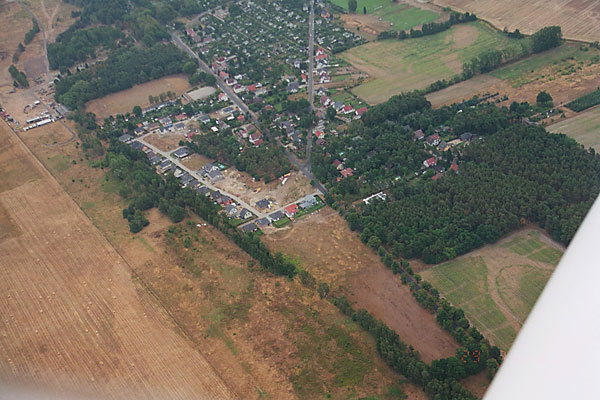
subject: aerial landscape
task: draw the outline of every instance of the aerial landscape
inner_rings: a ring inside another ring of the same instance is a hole
[[[482,399],[600,190],[600,3],[581,0],[512,1],[411,0],[0,0],[0,393],[93,399]]]

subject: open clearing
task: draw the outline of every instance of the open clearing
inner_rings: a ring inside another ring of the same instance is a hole
[[[371,104],[383,102],[393,95],[416,89],[421,89],[440,79],[447,79],[462,71],[462,65],[485,50],[506,48],[520,45],[517,40],[508,38],[483,22],[474,22],[452,26],[449,30],[433,35],[415,39],[378,41],[365,44],[341,53],[341,57],[372,77],[353,89],[353,93]]]
[[[420,273],[424,279],[431,282],[447,298],[456,306],[463,308],[468,317],[487,338],[507,352],[518,332],[562,255],[565,248],[554,242],[541,231],[528,228],[512,234],[493,245],[489,245],[449,262],[435,266]]]
[[[454,355],[458,344],[437,323],[434,316],[422,308],[415,300],[407,286],[402,284],[399,278],[382,264],[378,255],[363,244],[354,232],[350,231],[345,220],[336,212],[329,208],[324,208],[287,226],[263,237],[263,241],[273,250],[282,252],[303,268],[309,271],[318,279],[329,283],[334,289],[344,293],[355,306],[366,309],[397,332],[402,340],[411,345],[421,353],[423,359],[428,362],[432,360]]]
[[[490,22],[499,29],[507,28],[512,31],[517,28],[523,33],[530,34],[546,26],[557,25],[561,26],[563,34],[566,38],[587,41],[595,41],[600,40],[600,2],[595,1],[551,0],[535,0],[524,2],[520,0],[433,0],[434,3],[440,6],[448,6],[457,11],[464,12],[474,12],[477,16]]]
[[[138,105],[143,108],[149,106],[149,96],[157,96],[162,93],[170,91],[180,95],[186,92],[191,87],[185,75],[173,75],[150,81],[116,93],[110,94],[100,98],[89,101],[86,105],[86,111],[95,113],[99,122],[111,115],[119,114],[124,114],[131,111],[134,106]]]
[[[585,111],[569,119],[547,127],[548,131],[556,133],[563,133],[571,137],[587,148],[591,147],[595,149],[596,152],[600,152],[600,106],[586,111]]]
[[[240,172],[232,166],[223,172],[224,179],[214,183],[215,186],[242,199],[252,205],[258,201],[266,198],[274,202],[274,207],[277,208],[286,205],[316,191],[310,184],[310,181],[301,173],[297,171],[293,171],[283,186],[278,179],[265,184],[263,180],[258,181],[254,181],[252,177],[244,172]]]
[[[29,176],[25,180],[21,174],[3,180],[0,203],[14,234],[0,241],[0,292],[3,296],[0,311],[0,346],[3,356],[0,362],[0,375],[3,382],[33,383],[49,387],[46,392],[58,395],[74,390],[80,393],[92,393],[103,398],[132,398],[142,393],[146,396],[160,398],[188,398],[192,397],[229,398],[236,397],[203,357],[181,333],[167,315],[133,278],[125,261],[103,237],[54,179],[42,168],[16,139],[5,124],[0,123],[0,139],[3,162],[23,164]]]
[[[192,224],[180,223],[176,228],[154,208],[146,214],[151,224],[135,236],[130,233],[122,212],[127,203],[118,196],[120,184],[112,179],[105,180],[105,170],[92,168],[84,161],[75,143],[53,148],[42,146],[58,134],[45,127],[36,132],[30,131],[23,134],[26,141],[85,213],[118,251],[144,284],[151,288],[160,304],[166,307],[170,314],[221,377],[231,385],[236,394],[245,399],[273,398],[277,399],[322,398],[329,394],[335,399],[370,397],[385,398],[387,394],[403,390],[409,399],[424,400],[426,395],[414,385],[398,385],[399,377],[388,368],[376,353],[375,344],[369,336],[328,302],[319,299],[315,292],[287,279],[273,277],[256,266],[251,269],[252,260],[233,243],[210,226],[194,226],[204,221],[194,219]],[[187,238],[191,239],[191,246],[186,248],[183,242]]]

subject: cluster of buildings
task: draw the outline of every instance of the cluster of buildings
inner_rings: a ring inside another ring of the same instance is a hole
[[[454,138],[453,129],[445,126],[435,130],[432,135],[426,135],[421,128],[413,132],[413,140],[418,141],[423,141],[431,156],[423,161],[422,173],[432,170],[434,174],[431,179],[436,180],[440,179],[445,171],[444,167],[438,163],[443,153],[451,151],[461,144],[469,144],[476,136],[469,132],[465,132]],[[458,162],[458,151],[448,169],[458,174],[459,169]],[[442,136],[447,138],[447,140],[443,139]]]

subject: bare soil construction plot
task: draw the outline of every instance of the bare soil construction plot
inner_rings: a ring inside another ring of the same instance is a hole
[[[191,226],[186,223],[177,224],[181,230],[174,234],[170,233],[171,222],[154,209],[146,213],[151,224],[135,236],[130,233],[122,212],[127,203],[118,196],[119,182],[104,179],[106,170],[95,169],[80,160],[81,154],[74,144],[50,148],[42,145],[49,140],[42,131],[36,135],[31,132],[24,133],[26,142],[44,162],[92,221],[135,271],[140,280],[153,290],[157,300],[169,310],[170,314],[224,380],[229,383],[240,397],[246,399],[271,398],[277,399],[322,398],[329,393],[333,399],[384,395],[397,386],[398,376],[391,371],[376,354],[373,340],[326,301],[319,299],[314,292],[286,279],[272,277],[256,266],[249,268],[253,261],[233,243],[217,231],[196,219]],[[424,393],[412,385],[404,385],[403,389],[411,399],[426,399]],[[190,237],[192,245],[186,248],[181,242]]]
[[[13,152],[17,160],[25,160],[36,174],[32,180],[13,181],[0,192],[0,203],[14,226],[19,230],[17,235],[3,239],[0,243],[0,290],[2,294],[0,347],[3,354],[0,364],[1,379],[6,382],[33,382],[37,385],[47,385],[50,393],[63,394],[71,390],[86,392],[105,398],[131,398],[140,395],[161,398],[235,398],[234,394],[213,370],[206,360],[179,331],[173,322],[132,277],[125,261],[103,237],[52,177],[45,172],[2,123],[0,127],[0,142],[9,144],[3,151]]]
[[[224,190],[234,195],[251,204],[266,198],[274,202],[276,207],[286,205],[307,195],[315,192],[315,188],[310,185],[310,181],[303,175],[297,171],[293,171],[283,186],[278,179],[268,183],[261,181],[254,181],[251,176],[232,167],[224,171],[224,179],[215,183],[215,186]]]
[[[473,12],[480,18],[487,20],[501,30],[506,28],[512,31],[518,28],[522,33],[531,34],[546,26],[557,25],[561,26],[563,34],[566,38],[593,42],[600,39],[600,3],[596,1],[574,0],[536,0],[524,2],[520,0],[506,0],[502,1],[490,0],[433,0],[434,3],[440,6],[448,6],[457,11],[464,12]]]
[[[143,108],[150,105],[148,96],[157,96],[161,93],[165,93],[170,91],[180,95],[186,92],[190,87],[187,77],[183,75],[173,75],[150,81],[116,93],[110,94],[101,98],[90,101],[86,104],[86,111],[93,112],[99,121],[103,121],[103,119],[119,113],[124,114],[131,111],[134,106],[138,105]]]
[[[169,152],[174,150],[180,147],[179,144],[180,141],[185,139],[183,133],[173,132],[164,134],[156,133],[149,135],[144,138],[145,141],[162,151]]]
[[[263,236],[263,240],[271,249],[282,252],[321,280],[346,293],[349,299],[358,307],[365,308],[376,317],[382,320],[398,333],[401,339],[418,350],[426,361],[454,355],[458,344],[437,323],[434,316],[422,308],[416,301],[408,288],[381,263],[378,255],[366,247],[355,234],[349,230],[346,222],[333,209],[325,208],[315,213],[271,234]]]
[[[455,305],[464,309],[468,317],[488,339],[507,352],[517,334],[563,253],[564,247],[550,239],[542,230],[527,228],[512,234],[493,245],[488,245],[449,262],[432,267],[420,272],[424,279],[432,283],[447,298]]]

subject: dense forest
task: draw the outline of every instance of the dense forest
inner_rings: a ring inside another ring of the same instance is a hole
[[[74,30],[69,29],[58,36],[55,43],[48,44],[48,56],[51,69],[58,69],[64,67],[70,67],[79,62],[83,62],[90,58],[95,58],[98,46],[108,49],[115,49],[117,39],[123,39],[125,36],[121,31],[115,28],[106,26],[100,26],[91,28]]]
[[[354,122],[349,128],[347,136],[331,141],[323,152],[315,154],[315,175],[331,187],[327,200],[348,210],[346,217],[352,229],[360,231],[362,239],[368,243],[381,243],[397,256],[422,258],[426,263],[436,263],[456,257],[484,244],[493,242],[528,221],[536,223],[547,230],[556,240],[568,244],[600,190],[600,158],[591,148],[588,152],[573,140],[563,135],[549,134],[542,128],[525,124],[507,109],[485,104],[458,109],[458,104],[433,111],[425,100],[414,93],[397,97],[369,111],[361,121]],[[445,152],[412,140],[412,131],[420,128],[429,133],[442,124],[453,137],[469,131],[481,137],[469,145]],[[447,167],[452,160],[460,165],[459,173],[447,172],[435,182],[416,165],[424,160],[424,148],[436,157],[439,165]],[[336,156],[354,171],[355,176],[336,182],[334,169],[330,164]],[[350,206],[357,198],[386,188],[387,201],[374,201],[369,205]]]
[[[247,147],[240,151],[240,144],[234,136],[229,132],[225,132],[222,134],[208,134],[195,136],[192,143],[188,144],[189,148],[198,153],[228,165],[234,165],[238,170],[248,173],[256,179],[262,179],[268,182],[277,178],[285,174],[290,171],[291,165],[284,153],[283,149],[278,145],[263,145],[260,147]]]
[[[129,47],[115,50],[105,62],[98,63],[90,68],[62,78],[56,84],[56,97],[58,101],[73,109],[82,107],[87,101],[129,88],[136,84],[142,83],[165,76],[182,72],[184,64],[189,61],[189,57],[173,45],[162,44],[158,43],[148,48]]]

